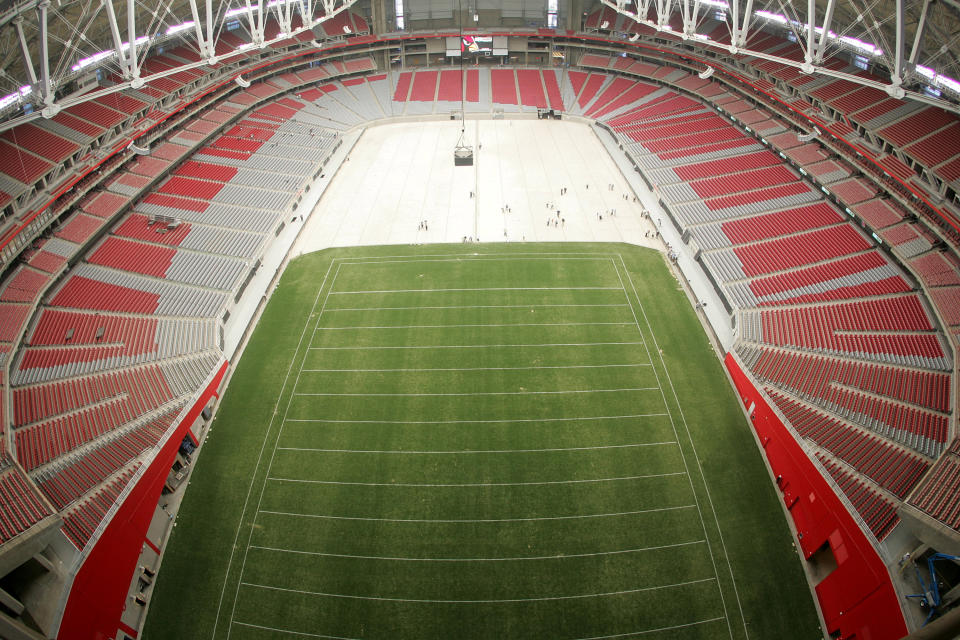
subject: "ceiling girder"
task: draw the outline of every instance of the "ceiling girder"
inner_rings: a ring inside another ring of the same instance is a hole
[[[752,0],[728,0],[730,9],[731,46],[710,42],[696,41],[700,45],[739,55],[745,55],[775,62],[799,69],[805,73],[829,76],[885,91],[890,96],[902,99],[910,99],[934,105],[947,110],[960,113],[960,105],[917,91],[904,89],[905,79],[909,69],[905,61],[906,23],[905,0],[895,0],[897,9],[894,14],[896,41],[892,58],[887,51],[890,69],[890,82],[882,82],[855,74],[829,69],[821,64],[826,50],[826,38],[833,20],[833,10],[836,4],[835,0],[829,1],[822,25],[818,25],[816,19],[816,0],[807,0],[807,14],[801,28],[796,28],[791,24],[784,25],[796,34],[798,43],[804,50],[804,60],[798,61],[749,48],[746,44],[746,28],[752,14],[743,15],[743,28],[740,27],[741,11],[748,7],[752,11]],[[677,36],[689,42],[688,35],[674,30],[664,22],[659,10],[662,4],[669,4],[669,0],[658,0],[658,19],[656,24],[642,18],[623,5],[612,0],[601,0],[602,4],[611,8],[633,20],[641,22],[662,32]],[[880,26],[872,17],[871,9],[867,7],[863,27],[870,33]],[[928,13],[930,2],[925,2],[922,15]],[[742,7],[740,3],[746,3],[747,7]]]
[[[922,46],[923,38],[926,29],[927,17],[932,0],[924,0],[924,2],[919,19],[918,25],[916,29],[915,36],[908,62],[912,65],[917,63],[918,57]]]
[[[836,0],[828,0],[821,31],[819,39],[816,43],[816,47],[812,59],[813,64],[821,64],[825,54],[829,31],[831,29]]]
[[[23,29],[23,20],[22,16],[18,16],[13,22],[17,33],[23,59],[24,66],[27,73],[30,86],[35,89],[37,87],[38,81],[27,41]]]

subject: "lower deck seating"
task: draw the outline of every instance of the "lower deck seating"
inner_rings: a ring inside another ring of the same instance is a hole
[[[87,544],[129,481],[208,376],[220,366],[220,318],[284,220],[295,198],[339,143],[339,135],[324,126],[311,103],[280,96],[280,81],[275,85],[250,87],[251,106],[263,95],[277,95],[216,135],[217,126],[239,113],[220,104],[203,113],[203,125],[181,144],[164,142],[153,146],[150,156],[135,159],[112,175],[108,189],[83,198],[53,239],[43,240],[24,256],[25,263],[0,286],[0,356],[5,360],[23,329],[22,344],[11,363],[12,407],[0,407],[0,418],[7,414],[13,428],[0,439],[0,457],[9,445],[30,477],[19,475],[42,504],[44,495],[64,517],[63,532],[78,549]],[[96,234],[107,232],[46,296],[29,327],[31,305],[60,269]],[[211,135],[213,139],[146,194],[142,193],[164,170],[188,154],[191,141]],[[37,522],[12,509],[9,516],[0,507],[0,537]],[[361,89],[344,90],[342,104],[360,108]],[[16,464],[0,480],[16,477]],[[55,513],[45,506],[41,517]]]
[[[6,542],[14,538],[53,513],[38,494],[36,489],[8,457],[2,456],[0,460],[0,543]]]
[[[851,223],[843,211],[844,206],[870,224],[901,258],[916,258],[915,269],[931,292],[960,285],[953,280],[960,271],[937,260],[930,239],[902,222],[907,214],[893,202],[885,199],[843,159],[835,158],[815,141],[805,143],[768,113],[683,71],[672,79],[676,85],[703,95],[727,113],[748,119],[750,126],[842,200],[840,209],[825,199],[823,192],[786,168],[780,158],[711,109],[679,92],[664,89],[603,118],[649,181],[728,298],[738,316],[738,353],[796,428],[820,456],[823,465],[879,540],[897,526],[896,508],[950,441],[952,355],[915,289],[914,279],[884,253],[885,247]],[[599,114],[612,95],[625,92],[625,79],[593,71],[570,76],[583,113]],[[607,70],[620,69],[620,59],[589,55],[582,63]],[[930,295],[940,310],[957,308],[951,317],[960,327],[960,308]]]

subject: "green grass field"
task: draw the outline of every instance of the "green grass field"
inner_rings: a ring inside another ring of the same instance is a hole
[[[291,263],[236,370],[195,472],[159,575],[145,632],[147,638],[297,638],[820,638],[811,597],[775,494],[735,397],[693,311],[657,252],[621,245],[520,245],[358,248],[319,252]]]

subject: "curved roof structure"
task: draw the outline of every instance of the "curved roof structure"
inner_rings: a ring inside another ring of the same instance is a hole
[[[292,36],[310,36],[311,31],[358,0],[205,0],[173,0],[169,2],[81,0],[5,2],[0,19],[0,114],[0,121],[12,121],[37,110],[51,117],[62,107],[120,86],[140,87],[143,82],[197,67],[225,65],[236,59],[231,32],[241,24],[252,36],[254,48]],[[692,47],[737,56],[765,56],[808,73],[827,74],[884,90],[895,98],[910,97],[956,110],[960,96],[960,23],[957,0],[879,0],[810,0],[806,3],[756,0],[600,0],[622,20],[606,20],[596,27],[639,37],[681,39]],[[546,2],[536,16],[525,9],[521,14],[525,25],[555,26],[558,14],[572,30],[581,27],[576,2],[557,2],[557,12],[549,11]],[[193,60],[160,68],[144,64],[151,53],[182,44],[193,51]],[[771,29],[782,31],[797,46],[774,54],[761,50],[762,33]],[[396,15],[395,3],[382,0],[363,0],[357,8],[362,15]],[[407,27],[416,26],[417,18],[436,15],[434,2],[427,11],[415,0],[406,4]],[[840,50],[846,50],[863,73],[848,73],[828,63]],[[476,11],[474,26],[489,27],[501,25],[505,12],[495,12],[499,21],[488,25],[481,16],[484,2],[468,3],[468,12]],[[431,20],[430,25],[457,26],[457,4],[452,3],[441,12],[447,19]],[[387,31],[402,25],[400,20],[387,26]],[[583,17],[592,6],[584,5]]]

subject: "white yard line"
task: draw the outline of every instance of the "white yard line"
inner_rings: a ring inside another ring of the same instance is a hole
[[[507,327],[571,327],[594,326],[632,326],[633,322],[568,322],[566,323],[489,323],[465,324],[419,325],[383,325],[379,326],[369,325],[325,327],[318,327],[317,331],[356,330],[413,329],[437,329],[460,328]]]
[[[506,367],[469,367],[447,368],[380,368],[358,369],[303,369],[302,372],[347,372],[351,373],[364,372],[458,372],[481,371],[503,371],[526,370],[555,369],[583,369],[606,368],[637,367],[644,367],[653,366],[649,363],[625,363],[619,364],[575,365],[549,365]]]
[[[326,309],[327,314],[343,311],[383,311],[406,310],[429,310],[452,309],[497,309],[520,308],[526,309],[531,308],[560,308],[583,307],[625,307],[630,306],[622,303],[599,303],[597,304],[527,304],[499,305],[455,305],[427,306],[379,307],[347,307]]]
[[[612,420],[666,416],[668,413],[650,413],[646,414],[635,414],[615,416],[593,416],[550,418],[487,419],[439,420],[369,420],[302,418],[286,419],[287,422],[324,423],[369,424],[396,424],[400,425],[423,424],[491,424],[514,423],[586,421],[595,420]]]
[[[234,621],[233,624],[270,632],[297,636],[330,640],[361,640],[357,638],[321,634],[306,632],[301,632],[292,630],[260,625],[239,621]]]
[[[607,551],[516,557],[444,558],[400,557],[333,553],[298,550],[258,546],[253,546],[254,549],[286,554],[349,559],[392,561],[405,562],[438,562],[457,563],[490,562],[532,561],[570,559],[639,553],[684,547],[703,544],[706,540],[698,540],[655,546]]]
[[[606,445],[583,447],[524,449],[485,450],[435,450],[429,451],[407,450],[365,450],[343,449],[306,448],[298,447],[280,447],[279,450],[332,453],[381,454],[429,455],[449,454],[453,455],[472,454],[492,454],[548,452],[585,451],[613,449],[636,448],[642,447],[676,445],[675,441],[667,442],[637,443],[615,445]]]
[[[579,638],[576,640],[610,640],[657,633],[676,630],[725,620],[725,617],[713,617],[715,618],[704,619],[692,622],[653,629],[637,631],[608,635]]]
[[[294,394],[299,397],[441,397],[445,396],[468,397],[526,395],[555,395],[601,393],[633,392],[644,391],[657,391],[660,387],[643,387],[641,388],[617,388],[611,389],[577,390],[531,391],[468,392],[422,392],[400,393],[347,393],[325,392],[307,392]]]
[[[392,482],[386,483],[351,481],[320,480],[268,477],[267,481],[307,484],[345,486],[392,487],[413,488],[478,488],[504,486],[534,486],[557,485],[586,484],[616,482],[625,482],[646,479],[686,475],[686,472],[669,472],[671,473],[652,474],[618,477],[564,480],[544,481],[509,482],[475,483],[412,483]]]
[[[309,514],[264,510],[259,513],[279,516],[328,520],[335,520],[400,523],[429,524],[472,524],[549,521],[620,517],[682,510],[695,509],[695,504],[607,513],[579,514],[560,516],[525,517],[515,518],[457,519],[440,519],[394,518],[350,516],[323,514]]]
[[[244,582],[242,586],[261,589],[324,597],[348,599],[399,602],[450,604],[491,604],[556,601],[618,596],[653,591],[670,589],[715,581],[716,577],[712,577],[676,583],[608,592],[569,595],[519,598],[481,599],[426,599],[340,594],[287,588]]]
[[[574,347],[597,346],[615,346],[644,344],[643,342],[627,341],[620,342],[562,343],[524,344],[446,345],[405,345],[383,346],[359,346],[337,347],[310,347],[311,350],[367,350],[390,349],[465,349],[474,348],[537,347]]]

